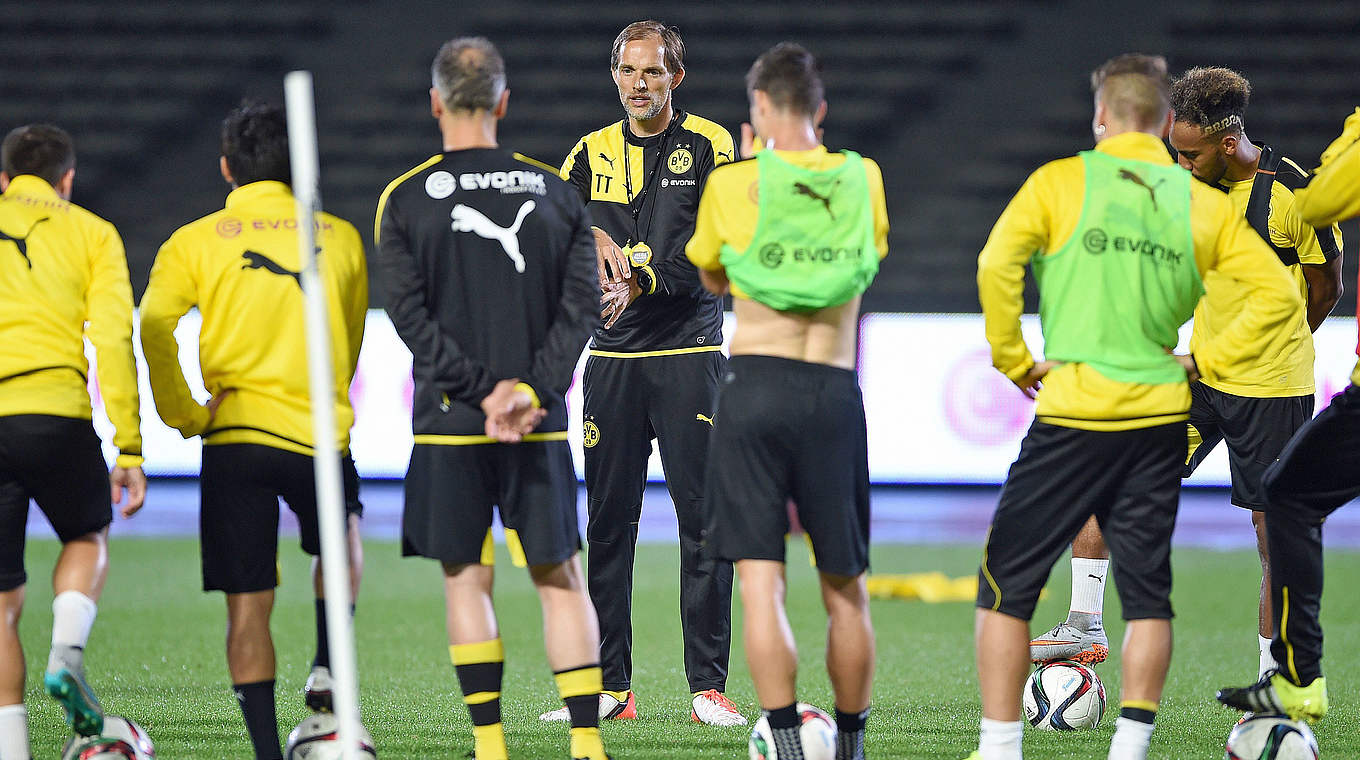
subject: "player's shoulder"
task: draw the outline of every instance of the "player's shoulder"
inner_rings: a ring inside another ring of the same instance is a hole
[[[1030,176],[1060,174],[1078,171],[1084,172],[1084,160],[1081,155],[1077,154],[1051,160],[1038,167]]]
[[[681,123],[680,128],[704,138],[714,145],[716,150],[725,150],[733,144],[733,140],[729,131],[718,123],[692,113],[686,113]]]
[[[114,224],[96,213],[84,207],[65,200],[67,216],[76,223],[87,229],[106,235],[111,234],[117,236],[118,232]]]
[[[576,197],[575,191],[571,188],[570,184],[561,178],[558,169],[544,162],[530,156],[517,152],[511,152],[510,156],[513,162],[512,169],[535,174],[541,174],[544,189],[550,192],[558,192],[567,193],[572,197]],[[534,179],[535,184],[540,180]]]
[[[333,230],[341,236],[358,239],[358,231],[354,224],[343,218],[327,212],[321,212],[319,215],[324,230],[328,228]]]
[[[1275,187],[1287,189],[1290,193],[1307,185],[1311,177],[1310,173],[1297,162],[1286,155],[1280,154],[1278,164],[1275,169],[1274,181]]]
[[[748,183],[758,178],[758,161],[753,157],[743,158],[717,165],[709,174],[705,182],[705,187],[721,188]]]
[[[434,167],[444,161],[446,155],[441,153],[430,157],[403,172],[389,182],[381,194],[379,200],[380,207],[390,198],[394,195],[416,185],[412,180],[434,172]]]
[[[619,120],[586,134],[578,139],[573,149],[573,153],[582,147],[598,143],[602,141],[612,139],[621,141],[623,137],[623,121]]]
[[[1192,215],[1208,218],[1218,217],[1231,218],[1239,218],[1240,214],[1235,206],[1228,193],[1202,182],[1192,179],[1189,184]]]
[[[167,246],[184,242],[188,240],[206,237],[213,237],[228,240],[239,235],[243,229],[243,221],[224,208],[196,218],[183,224],[174,231],[166,242]]]
[[[867,177],[871,183],[876,182],[882,185],[883,177],[881,166],[873,159],[867,156],[859,155]]]
[[[1028,192],[1047,191],[1051,196],[1054,192],[1060,195],[1065,188],[1076,186],[1084,182],[1085,166],[1084,158],[1079,154],[1061,157],[1051,160],[1039,166],[1030,173],[1022,187]]]

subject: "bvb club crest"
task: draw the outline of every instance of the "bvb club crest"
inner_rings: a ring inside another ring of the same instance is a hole
[[[692,155],[689,150],[682,148],[677,148],[670,153],[667,162],[667,168],[674,174],[683,174],[691,168],[693,160]]]

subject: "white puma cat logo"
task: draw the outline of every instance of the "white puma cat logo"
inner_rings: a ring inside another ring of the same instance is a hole
[[[536,204],[534,200],[526,200],[520,208],[512,225],[508,228],[502,228],[476,209],[462,204],[455,205],[451,211],[452,229],[459,232],[472,232],[484,238],[498,241],[514,264],[517,272],[525,273],[525,261],[521,253],[517,233],[528,214],[534,210]]]

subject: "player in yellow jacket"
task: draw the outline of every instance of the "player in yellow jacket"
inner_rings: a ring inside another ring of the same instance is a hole
[[[1274,350],[1281,326],[1298,313],[1303,301],[1284,267],[1226,197],[1173,165],[1163,143],[1172,123],[1165,60],[1129,54],[1111,60],[1093,74],[1095,150],[1045,164],[1031,175],[1002,213],[978,259],[979,294],[994,365],[1036,402],[1036,417],[1006,478],[980,565],[976,641],[982,712],[979,749],[973,760],[1021,760],[1021,689],[1029,669],[1029,620],[1052,567],[1090,516],[1095,516],[1110,547],[1126,628],[1120,706],[1108,760],[1145,760],[1170,660],[1172,631],[1170,543],[1177,508],[1191,400],[1190,381],[1219,381],[1235,357]],[[1187,356],[1170,356],[1180,327],[1219,275],[1241,283],[1246,300],[1236,319]],[[1027,264],[1039,285],[1045,358],[1034,358],[1022,337],[1020,321]]]
[[[234,688],[259,760],[280,758],[274,699],[275,664],[269,624],[277,578],[279,497],[298,515],[303,550],[314,557],[320,552],[312,455],[313,443],[295,202],[290,189],[287,132],[281,108],[248,104],[232,112],[223,124],[221,172],[232,188],[223,209],[179,228],[159,250],[141,306],[141,336],[157,410],[163,419],[186,437],[202,436],[201,521],[203,588],[226,592],[228,613],[227,658]],[[348,450],[353,413],[347,394],[358,360],[368,299],[366,266],[360,237],[352,225],[329,214],[316,217],[317,260],[328,303],[336,393],[337,448],[342,451],[353,592],[357,591],[362,562],[358,533],[358,476]],[[174,330],[180,318],[195,305],[203,316],[198,351],[204,384],[212,399],[202,405],[191,396],[180,365]],[[313,582],[316,594],[317,652],[305,692],[309,708],[330,710],[329,653],[319,564],[313,562]]]
[[[1360,366],[1357,362],[1348,387],[1332,399],[1328,407],[1299,430],[1263,477],[1267,497],[1266,524],[1272,563],[1271,590],[1275,629],[1271,652],[1280,666],[1249,687],[1220,689],[1217,699],[1232,708],[1260,713],[1284,713],[1296,719],[1319,720],[1329,710],[1327,689],[1321,666],[1323,634],[1319,621],[1323,576],[1322,523],[1333,512],[1360,495]],[[1360,214],[1360,111],[1359,107],[1346,122],[1341,136],[1324,152],[1312,183],[1296,193],[1297,209],[1308,225],[1329,225]]]
[[[88,735],[102,731],[103,712],[83,676],[83,655],[107,572],[107,530],[112,518],[110,503],[127,500],[121,512],[127,518],[143,506],[146,482],[142,467],[138,393],[132,343],[132,296],[122,242],[112,224],[69,202],[74,179],[75,155],[70,135],[53,125],[27,125],[11,131],[0,146],[0,382],[0,617],[0,758],[29,758],[27,716],[24,704],[25,662],[17,631],[27,580],[24,564],[25,530],[30,498],[42,509],[63,545],[53,575],[54,594],[52,647],[44,680],[48,692],[62,704],[76,733]],[[84,338],[95,346],[101,394],[115,430],[113,442],[119,453],[110,472],[92,425]]]

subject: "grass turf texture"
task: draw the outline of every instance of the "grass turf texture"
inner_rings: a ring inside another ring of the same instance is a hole
[[[197,546],[190,540],[124,539],[112,542],[112,571],[87,656],[89,679],[109,711],[130,716],[148,729],[162,758],[250,758],[249,744],[228,685],[223,647],[225,607],[221,595],[200,593]],[[433,562],[399,559],[396,544],[373,542],[366,547],[367,567],[356,620],[365,723],[385,758],[460,758],[471,746],[471,730],[447,656],[439,570]],[[975,748],[979,706],[973,664],[971,604],[874,601],[879,665],[867,748],[870,758],[962,758]],[[1257,657],[1254,640],[1258,567],[1254,552],[1176,551],[1176,653],[1150,756],[1154,758],[1221,758],[1227,734],[1237,717],[1213,701],[1213,688],[1253,680]],[[634,601],[634,680],[641,720],[605,725],[607,747],[617,758],[745,758],[748,728],[707,728],[690,722],[678,621],[678,558],[674,545],[639,546]],[[508,656],[502,709],[512,758],[566,758],[566,727],[537,721],[539,713],[560,706],[543,652],[538,602],[523,570],[511,567],[502,551],[496,598]],[[1360,580],[1360,554],[1333,552],[1328,558],[1328,592],[1324,605],[1332,711],[1316,730],[1324,758],[1359,757],[1360,741],[1353,685],[1360,682],[1360,664],[1348,655],[1360,644],[1360,602],[1351,591]],[[314,623],[305,556],[286,540],[273,630],[278,651],[279,720],[283,734],[306,715],[300,694],[313,654]],[[31,582],[22,632],[29,669],[27,697],[35,758],[53,758],[67,734],[59,708],[39,690],[50,637],[50,589],[46,580],[58,547],[53,541],[32,541],[27,554]],[[826,625],[802,541],[790,542],[790,612],[800,647],[800,698],[831,710],[830,687],[821,661]],[[1104,757],[1118,708],[1118,653],[1098,669],[1110,696],[1110,711],[1097,730],[1065,735],[1026,730],[1026,756],[1047,760]],[[872,554],[876,571],[942,570],[955,576],[975,572],[979,548],[878,545]],[[741,647],[738,600],[728,694],[752,720],[759,713]],[[1066,614],[1069,563],[1061,561],[1036,616],[1033,629],[1040,632]],[[1115,649],[1122,633],[1114,591],[1109,589],[1106,613]]]

